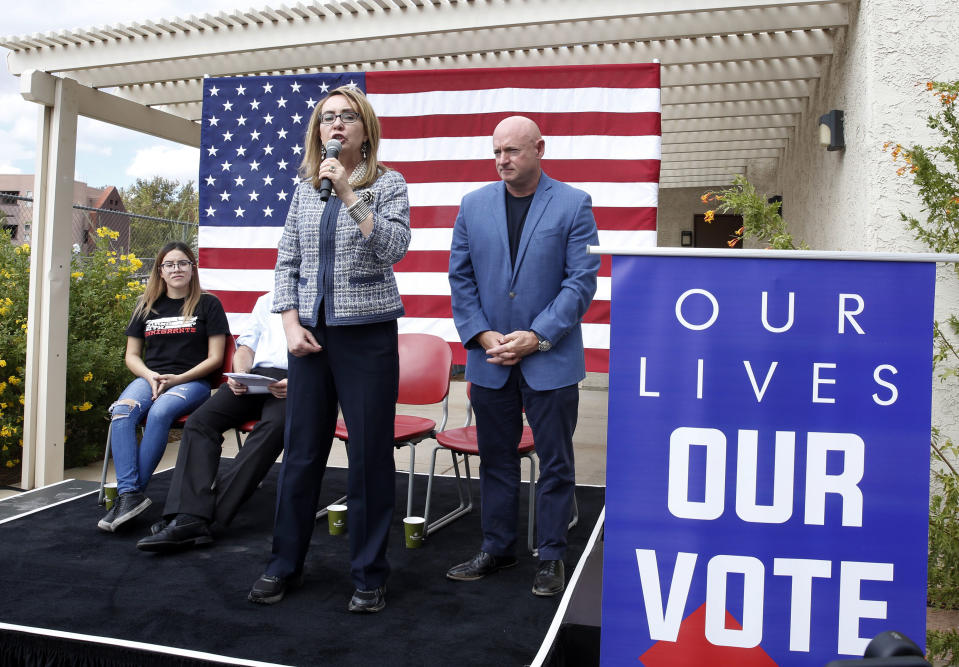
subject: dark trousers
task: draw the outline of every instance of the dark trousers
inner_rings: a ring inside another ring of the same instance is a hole
[[[394,321],[354,326],[318,327],[312,331],[325,350],[303,357],[289,356],[289,377],[284,455],[278,489],[272,555],[266,574],[285,578],[302,571],[312,533],[322,480],[333,439],[339,401],[349,433],[348,509],[347,516],[352,580],[357,589],[370,590],[384,584],[389,572],[386,551],[395,498],[395,474],[393,454],[393,432],[399,377],[397,326]]]
[[[286,400],[276,398],[270,394],[248,394],[237,396],[225,385],[190,415],[184,427],[176,464],[164,509],[164,516],[169,518],[180,513],[195,515],[225,526],[231,522],[239,508],[254,492],[282,451],[284,426],[286,419]],[[224,432],[254,418],[260,420],[246,439],[231,468],[217,478]]]
[[[482,551],[498,556],[510,556],[515,552],[521,475],[520,460],[517,450],[522,433],[524,408],[533,435],[540,470],[536,490],[537,546],[540,560],[557,560],[565,557],[568,527],[572,512],[575,489],[574,457],[572,439],[578,416],[578,387],[574,385],[546,391],[536,391],[526,383],[519,366],[514,366],[504,387],[497,390],[472,385],[471,402],[476,415],[477,435],[480,459],[481,515],[483,535]]]

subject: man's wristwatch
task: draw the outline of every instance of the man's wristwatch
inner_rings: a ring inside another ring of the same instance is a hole
[[[542,352],[546,352],[550,350],[552,346],[551,342],[536,332],[531,330],[536,336],[538,340],[538,351]]]

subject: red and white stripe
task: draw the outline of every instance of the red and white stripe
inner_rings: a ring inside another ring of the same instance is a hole
[[[548,175],[590,193],[602,246],[655,247],[661,139],[659,65],[636,65],[375,72],[366,74],[367,94],[383,125],[380,159],[403,174],[409,185],[412,237],[408,254],[394,269],[407,314],[399,321],[400,331],[438,334],[452,344],[457,364],[466,359],[452,321],[447,267],[453,225],[462,195],[498,178],[492,156],[491,133],[496,124],[508,115],[523,114],[538,123],[547,145],[542,167]],[[200,244],[201,283],[222,298],[234,331],[240,330],[258,295],[271,289],[280,227],[201,227]],[[608,370],[610,277],[609,257],[604,255],[596,296],[584,319],[583,330],[589,371]]]

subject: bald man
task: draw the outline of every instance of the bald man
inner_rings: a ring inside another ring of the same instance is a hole
[[[516,546],[520,475],[519,443],[522,431],[524,407],[533,434],[541,470],[536,490],[537,547],[539,560],[531,591],[538,596],[552,596],[562,591],[565,584],[564,558],[567,546],[567,527],[572,513],[575,483],[572,438],[578,416],[578,383],[586,376],[581,321],[595,293],[599,257],[587,254],[587,246],[599,244],[589,194],[549,178],[541,169],[546,144],[535,122],[517,115],[500,122],[493,132],[493,154],[501,181],[473,191],[463,198],[453,232],[449,276],[455,325],[468,353],[466,379],[472,383],[471,401],[476,414],[480,464],[483,540],[478,554],[446,572],[449,579],[470,582],[517,563]]]

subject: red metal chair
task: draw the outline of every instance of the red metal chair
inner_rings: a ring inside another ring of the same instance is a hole
[[[111,419],[108,429],[98,500],[98,504],[102,505],[105,501],[105,487],[111,450],[112,421]],[[222,374],[232,371],[233,359],[236,349],[231,336],[225,345],[223,363],[221,370],[221,374],[212,389],[216,389],[226,382],[226,377]],[[249,433],[256,424],[257,420],[251,420],[234,429],[238,447],[242,447],[240,432]],[[191,413],[187,413],[175,419],[170,429],[182,429]],[[148,413],[140,423],[141,427],[149,413]]]
[[[409,405],[429,405],[442,403],[442,416],[439,430],[444,429],[448,414],[448,397],[452,364],[452,352],[448,343],[438,336],[418,333],[408,333],[398,335],[400,377],[397,403]],[[405,414],[397,414],[394,423],[394,447],[398,449],[407,445],[410,449],[410,461],[408,491],[407,516],[412,515],[412,504],[415,468],[415,458],[416,444],[436,435],[436,422],[428,418]],[[349,435],[345,422],[340,418],[335,431],[335,436],[349,446]],[[325,510],[321,509],[317,517],[325,515]]]
[[[464,426],[438,432],[435,437],[437,443],[432,452],[424,514],[427,536],[472,511],[473,505],[469,456],[479,456],[476,427],[471,424],[473,413],[470,401],[470,384],[467,383],[467,417]],[[459,505],[451,511],[433,522],[429,522],[432,486],[435,474],[436,455],[441,448],[450,452],[456,479]],[[536,475],[535,446],[532,431],[529,426],[524,424],[518,450],[521,459],[527,459],[529,463],[528,524],[527,542],[529,551],[535,555],[535,485]],[[578,508],[574,494],[573,516],[568,528],[573,528],[578,522]],[[465,480],[459,472],[458,455],[462,456],[465,473]]]

